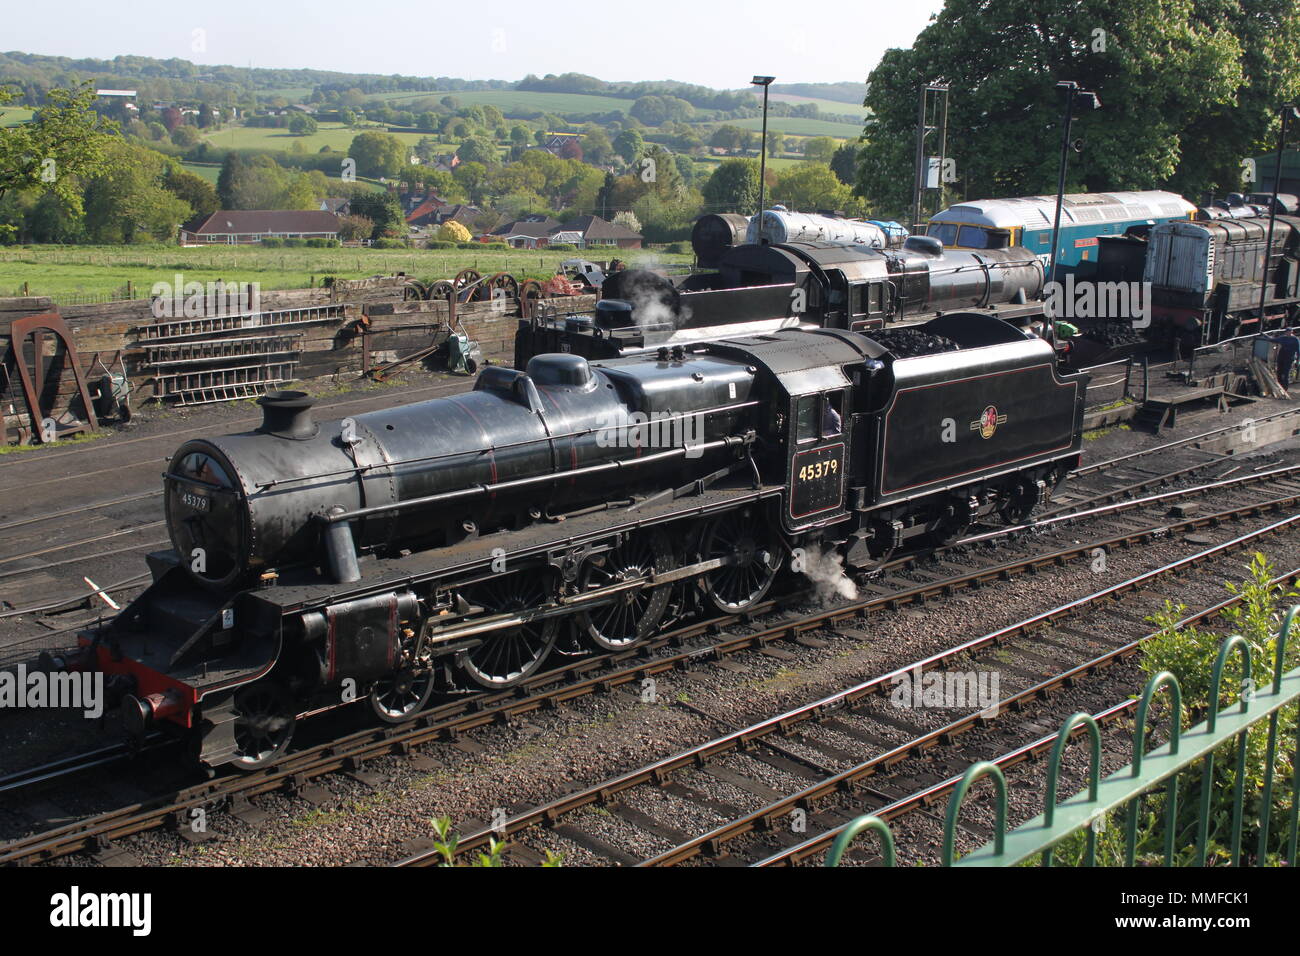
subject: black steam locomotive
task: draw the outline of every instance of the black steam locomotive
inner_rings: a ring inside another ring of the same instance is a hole
[[[524,371],[485,368],[472,392],[318,424],[301,392],[264,396],[264,421],[254,432],[187,442],[175,453],[165,478],[165,508],[173,549],[150,555],[153,584],[108,624],[83,634],[79,666],[103,670],[122,694],[123,716],[136,733],[161,726],[187,734],[202,763],[252,769],[274,762],[286,749],[298,718],[366,697],[383,721],[413,718],[437,686],[507,688],[534,673],[554,650],[623,649],[694,606],[741,613],[761,600],[797,548],[835,549],[850,569],[871,568],[901,546],[953,536],[985,516],[1023,520],[1078,460],[1085,379],[1059,373],[1050,345],[982,313],[954,313],[921,326],[917,334],[947,350],[902,358],[875,338],[845,330],[789,330],[678,347],[597,363],[569,353],[535,356]]]
[[[607,358],[724,335],[757,334],[792,327],[819,327],[866,331],[898,323],[922,321],[944,311],[979,309],[1010,322],[1041,318],[1045,268],[1037,256],[1023,248],[971,251],[945,250],[935,238],[911,236],[896,250],[839,242],[816,241],[700,246],[710,236],[697,233],[695,243],[702,258],[706,251],[718,268],[675,281],[645,270],[618,271],[606,278],[594,315],[537,314],[521,320],[515,343],[515,365],[522,368],[535,355],[563,351],[591,358]]]

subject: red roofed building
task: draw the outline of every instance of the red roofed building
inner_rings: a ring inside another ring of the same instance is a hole
[[[257,243],[268,237],[284,239],[338,238],[339,217],[331,212],[320,210],[220,210],[213,213],[192,229],[182,229],[180,235],[181,245],[208,244],[244,244]]]

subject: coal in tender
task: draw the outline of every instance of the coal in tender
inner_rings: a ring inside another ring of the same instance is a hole
[[[960,346],[952,339],[915,328],[902,328],[870,333],[870,337],[898,357],[903,358],[920,356],[958,350]]]

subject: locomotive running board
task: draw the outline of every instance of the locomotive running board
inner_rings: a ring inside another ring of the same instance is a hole
[[[560,604],[520,613],[494,616],[467,624],[429,632],[425,639],[426,643],[442,644],[569,614],[589,606],[601,606],[626,591],[654,588],[719,569],[729,563],[729,559],[717,558],[689,565],[660,574],[634,579],[578,595],[561,598]]]

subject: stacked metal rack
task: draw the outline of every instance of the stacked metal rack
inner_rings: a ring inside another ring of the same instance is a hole
[[[338,323],[345,318],[345,304],[337,303],[303,308],[202,317],[167,319],[137,328],[137,341],[144,349],[146,367],[154,373],[155,397],[182,405],[196,405],[257,396],[293,380],[303,349],[304,332],[292,329],[318,323]]]

